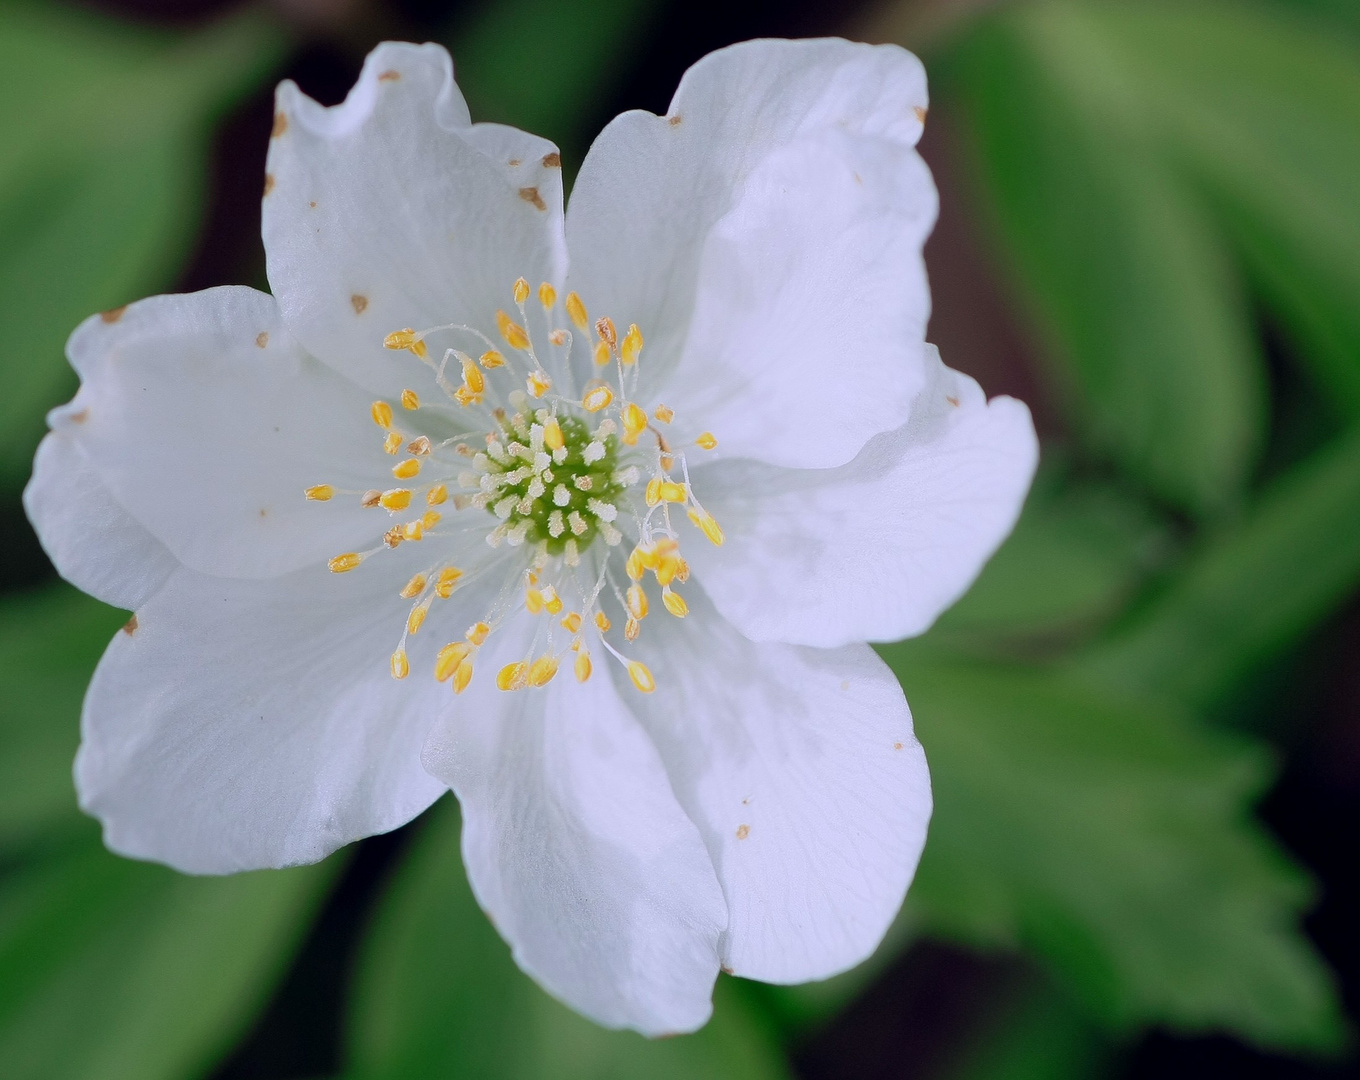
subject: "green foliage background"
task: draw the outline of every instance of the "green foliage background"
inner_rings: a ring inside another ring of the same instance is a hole
[[[340,1074],[348,1080],[387,1078],[789,1077],[789,1051],[839,1016],[903,952],[926,938],[1016,958],[1020,981],[933,1074],[959,1078],[1108,1076],[1114,1053],[1150,1027],[1228,1032],[1252,1044],[1307,1056],[1345,1055],[1349,1037],[1332,974],[1300,929],[1316,889],[1253,815],[1291,736],[1248,705],[1259,671],[1288,662],[1358,591],[1360,553],[1360,20],[1345,2],[1020,0],[980,7],[923,41],[936,107],[957,134],[972,201],[1062,414],[1022,523],[970,594],[924,638],[881,648],[906,688],[931,764],[938,802],[926,855],[897,927],[869,965],[819,986],[769,989],[722,978],[714,1021],[698,1035],[656,1042],[599,1030],[548,998],[520,973],[469,893],[457,851],[458,809],[446,799],[420,824],[373,899],[345,996]],[[315,868],[199,880],[112,857],[75,807],[70,776],[83,685],[122,615],[54,582],[0,594],[0,1073],[16,1080],[173,1080],[210,1075],[262,1014],[347,865],[344,853]],[[254,7],[178,34],[13,0],[0,5],[0,484],[11,519],[47,409],[74,389],[61,352],[66,333],[86,314],[173,286],[202,219],[209,136],[229,110],[276,76],[300,35]],[[457,21],[448,34],[474,114],[553,135],[576,162],[627,54],[657,17],[647,0],[587,1],[505,0]],[[1275,328],[1284,375],[1269,370],[1261,324]]]

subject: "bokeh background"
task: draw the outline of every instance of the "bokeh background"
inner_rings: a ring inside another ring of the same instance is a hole
[[[0,1075],[15,1080],[343,1080],[719,1078],[754,1080],[1352,1076],[1360,948],[1356,854],[1360,778],[1360,6],[1348,0],[890,0],[875,2],[652,0],[279,0],[272,4],[114,0],[38,4],[0,0],[0,934]],[[950,364],[1032,404],[1044,441],[1043,465],[1020,526],[970,594],[921,640],[881,648],[907,689],[936,783],[937,808],[925,857],[901,918],[873,961],[828,983],[788,989],[720,979],[714,1021],[698,1035],[653,1042],[599,1030],[549,999],[519,972],[469,894],[457,851],[458,809],[446,798],[420,821],[303,869],[200,880],[110,856],[76,807],[70,777],[82,690],[105,643],[125,618],[56,581],[18,501],[46,410],[74,391],[62,344],[81,317],[155,292],[264,281],[258,210],[274,83],[287,76],[327,104],[343,98],[370,46],[387,37],[448,44],[475,118],[511,122],[557,140],[570,178],[599,126],[625,107],[663,112],[682,70],[709,50],[747,37],[830,34],[906,44],[928,62],[933,104],[922,149],[941,187],[941,222],[926,251],[936,303],[930,333]]]

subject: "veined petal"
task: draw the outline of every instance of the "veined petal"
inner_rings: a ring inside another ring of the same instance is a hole
[[[168,549],[114,500],[68,430],[49,432],[40,445],[35,458],[33,474],[24,491],[24,506],[44,549],[63,578],[103,602],[132,611],[152,597],[180,565]]]
[[[408,569],[395,559],[337,579],[321,566],[269,581],[214,579],[181,568],[155,597],[138,610],[135,630],[116,634],[97,669],[86,697],[75,774],[82,807],[103,822],[107,846],[129,856],[164,862],[190,873],[218,873],[312,862],[356,838],[393,829],[419,813],[445,790],[419,764],[420,749],[432,722],[448,706],[449,688],[427,677],[393,681],[387,659],[401,632],[401,615],[392,602]]]
[[[382,470],[381,435],[368,418],[371,397],[304,353],[283,328],[272,297],[244,287],[222,287],[188,295],[152,297],[110,315],[90,317],[72,334],[67,352],[83,383],[74,400],[48,417],[56,435],[73,444],[115,502],[187,567],[222,576],[265,577],[281,574],[373,540],[386,525],[360,507],[356,496],[320,506],[303,498],[306,487],[323,483],[362,492]],[[71,528],[97,530],[107,508],[96,502],[71,509]]]
[[[931,808],[929,776],[902,692],[891,672],[866,645],[824,650],[750,642],[719,616],[693,582],[685,588],[691,611],[683,623],[659,615],[649,620],[634,649],[652,670],[658,689],[641,695],[611,666],[622,695],[659,749],[676,797],[704,838],[727,900],[730,920],[722,943],[723,966],[739,975],[781,984],[825,978],[864,960],[875,949],[900,906],[923,847]]]
[[[938,203],[929,173],[914,149],[926,108],[925,76],[918,59],[898,47],[823,41],[752,41],[710,54],[687,72],[665,118],[637,111],[620,116],[598,137],[577,178],[568,215],[572,286],[621,326],[635,321],[646,333],[641,397],[661,394],[681,420],[719,433],[720,453],[800,467],[830,467],[851,460],[871,435],[900,426],[925,378],[923,344],[930,299],[921,252]]]
[[[373,392],[393,396],[409,383],[411,357],[383,349],[384,336],[396,330],[459,323],[494,334],[497,310],[513,306],[511,291],[517,277],[560,284],[565,268],[560,157],[551,143],[505,126],[472,123],[442,46],[384,43],[369,54],[358,82],[343,104],[326,109],[305,96],[291,81],[280,85],[263,209],[263,232],[270,282],[290,329],[315,354]],[[486,348],[470,336],[462,347],[474,355]]]
[[[723,898],[699,834],[677,804],[655,750],[604,674],[578,685],[566,670],[545,688],[502,692],[493,683],[498,667],[528,657],[532,631],[528,618],[493,635],[478,661],[478,676],[432,735],[424,757],[428,769],[457,792],[464,816],[463,851],[474,893],[513,949],[518,964],[552,993],[604,1026],[631,1028],[650,1035],[690,1031],[702,1025],[711,1013],[710,993],[718,968],[717,942],[726,920]]]
[[[919,634],[965,592],[1016,522],[1037,463],[1038,445],[1027,407],[1013,398],[987,400],[975,381],[942,365],[933,346],[928,346],[933,374],[903,427],[875,437],[852,463],[833,470],[787,470],[749,462],[726,462],[696,470],[695,486],[704,492],[705,506],[722,524],[727,539],[721,550],[694,544],[690,562],[719,610],[748,637],[826,647],[867,640],[889,641]]]

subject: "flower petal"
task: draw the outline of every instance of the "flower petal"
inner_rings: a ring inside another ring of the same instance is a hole
[[[372,391],[394,397],[409,380],[412,358],[383,350],[383,338],[394,330],[460,323],[494,334],[496,309],[511,307],[515,278],[560,283],[565,269],[560,158],[550,142],[500,125],[472,125],[446,51],[439,46],[384,43],[370,53],[357,84],[342,105],[326,109],[305,96],[291,81],[279,86],[274,137],[269,152],[262,224],[269,280],[289,326],[309,350]],[[460,347],[475,354],[485,348],[468,336]]]
[[[134,610],[155,594],[180,565],[171,553],[115,501],[68,431],[53,431],[44,438],[36,454],[32,477],[24,491],[24,506],[44,549],[63,578],[101,601],[126,610]]]
[[[438,711],[447,708],[449,689],[425,675],[396,683],[388,672],[388,656],[400,635],[402,609],[393,602],[405,569],[397,559],[337,579],[322,567],[267,581],[212,579],[183,568],[138,612],[134,630],[117,633],[96,670],[85,703],[75,775],[82,808],[103,821],[107,846],[129,856],[165,862],[189,873],[219,873],[313,862],[353,839],[395,828],[419,813],[444,791],[420,766],[419,750]]]
[[[272,297],[244,287],[223,287],[188,295],[154,297],[126,307],[112,322],[107,315],[89,318],[72,334],[67,351],[83,382],[75,400],[50,414],[52,429],[75,444],[114,500],[187,567],[222,576],[265,577],[286,572],[360,545],[370,546],[387,526],[386,515],[359,507],[357,496],[339,497],[326,505],[306,501],[303,490],[321,482],[361,492],[384,477],[381,435],[369,418],[370,397],[301,351],[282,326]],[[90,507],[75,512],[88,530],[98,524]]]
[[[427,768],[456,791],[464,814],[463,852],[475,894],[513,948],[517,962],[549,991],[599,1023],[655,1035],[693,1030],[708,1020],[712,985],[718,970],[717,940],[727,919],[723,899],[701,839],[674,799],[656,751],[602,673],[579,685],[566,670],[545,688],[506,693],[494,688],[495,671],[528,655],[533,630],[524,616],[517,625],[497,631],[483,651],[473,683],[432,735],[424,756]]]
[[[660,749],[675,795],[704,838],[728,903],[729,923],[722,944],[724,966],[739,975],[780,984],[825,978],[864,960],[878,944],[898,910],[923,848],[931,806],[929,776],[902,691],[884,663],[863,644],[830,651],[748,641],[717,614],[699,588],[687,586],[690,615],[681,623],[659,614],[649,619],[635,648],[652,670],[657,690],[640,695],[612,668],[626,701]]]
[[[1027,407],[1005,396],[988,402],[975,381],[944,366],[931,345],[933,376],[905,426],[874,438],[852,463],[833,470],[786,470],[750,462],[727,462],[695,470],[695,489],[726,531],[721,550],[699,542],[686,547],[689,562],[723,615],[748,637],[826,647],[867,640],[889,641],[919,634],[967,590],[987,560],[1015,525],[1037,463],[1038,445]]]
[[[936,217],[937,193],[916,149],[926,105],[925,77],[918,59],[898,47],[823,41],[752,41],[710,54],[686,73],[666,118],[631,111],[615,120],[593,145],[574,187],[567,225],[572,255],[571,282],[593,306],[622,325],[636,321],[646,337],[640,398],[661,395],[682,422],[717,432],[721,453],[801,467],[830,467],[851,460],[871,435],[901,425],[926,375],[921,349],[930,305],[921,247]]]

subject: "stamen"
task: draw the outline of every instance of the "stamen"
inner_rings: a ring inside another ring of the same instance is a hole
[[[550,449],[555,451],[563,448],[565,442],[563,433],[559,423],[556,418],[550,418],[543,424],[543,442]]]
[[[455,694],[461,694],[469,684],[473,675],[473,661],[469,658],[462,661],[454,672],[452,686]]]
[[[541,398],[552,386],[551,378],[544,372],[537,370],[530,373],[526,381],[529,392],[536,398]]]
[[[306,489],[305,494],[307,500],[314,501],[328,501],[335,495],[335,490],[333,486],[328,484],[321,484]]]
[[[332,558],[328,562],[328,568],[333,573],[344,573],[354,569],[361,563],[364,557],[362,554],[350,552],[342,554]]]
[[[721,546],[724,541],[724,533],[714,518],[706,512],[701,512],[692,508],[688,512],[688,516],[691,522],[702,530],[705,536],[716,546]]]
[[[703,432],[695,441],[696,445],[705,450],[713,450],[717,445],[717,438],[710,432]]]
[[[637,324],[630,324],[620,347],[620,355],[621,361],[626,367],[635,364],[643,346],[643,337]]]
[[[626,595],[626,606],[633,618],[640,621],[648,615],[648,602],[646,594],[640,584],[629,585]]]
[[[601,340],[595,345],[593,355],[594,362],[596,366],[601,367],[606,366],[610,362],[611,354],[609,344],[605,341]]]
[[[420,404],[418,395],[414,390],[408,389],[403,389],[401,396],[401,402],[404,408],[409,411],[413,411],[418,409]]]
[[[498,310],[496,316],[498,328],[501,335],[511,347],[521,351],[528,348],[530,343],[526,330],[513,321],[509,315],[503,310]]]
[[[499,671],[496,677],[496,686],[503,691],[509,691],[523,688],[527,681],[528,665],[524,661],[506,665]]]
[[[522,304],[527,300],[530,291],[530,287],[526,279],[520,277],[515,282],[513,288],[513,294],[516,304]]]
[[[567,313],[572,322],[581,330],[586,330],[589,322],[587,309],[576,292],[570,291],[567,296],[565,304]]]
[[[494,370],[505,366],[506,362],[504,357],[500,352],[493,350],[488,350],[480,356],[479,361],[482,367],[487,370]]]
[[[668,612],[675,617],[682,618],[688,614],[688,605],[680,595],[667,586],[662,588],[662,596],[663,604]]]
[[[403,588],[400,593],[401,598],[411,599],[417,597],[425,590],[427,583],[427,577],[423,574],[415,574]]]
[[[409,673],[409,664],[407,656],[404,650],[399,649],[391,655],[390,666],[391,673],[393,678],[398,680],[405,679]]]
[[[614,323],[607,315],[596,321],[595,328],[599,338],[611,348],[617,344],[617,334]]]
[[[426,502],[430,505],[439,505],[444,503],[448,497],[447,486],[441,482],[430,489],[426,496]]]
[[[462,575],[462,571],[455,567],[449,566],[440,570],[435,585],[435,593],[442,599],[448,599]]]
[[[659,422],[668,424],[674,419],[674,411],[664,404],[658,404],[653,413],[655,419]]]
[[[622,408],[622,417],[624,428],[623,441],[629,445],[635,445],[641,432],[646,429],[647,423],[646,413],[634,402],[630,402]]]
[[[627,669],[630,679],[635,687],[642,693],[652,693],[656,687],[655,681],[648,667],[639,661],[627,661]]]
[[[437,655],[435,665],[435,676],[438,682],[445,682],[452,677],[458,668],[471,653],[473,648],[466,642],[451,642],[440,649]]]
[[[395,488],[385,492],[380,496],[379,503],[383,508],[393,512],[404,510],[410,505],[412,494],[410,490],[402,488]]]
[[[427,436],[421,435],[410,441],[406,447],[408,453],[418,456],[429,456],[432,452],[433,448],[430,440]]]
[[[361,506],[366,508],[370,507],[379,506],[382,492],[377,489],[370,489],[361,495]]]
[[[611,628],[612,624],[603,611],[597,611],[594,617],[594,621],[597,628],[601,634],[607,633]]]
[[[534,661],[527,671],[527,681],[530,686],[540,687],[546,685],[556,674],[558,670],[558,661],[550,654],[545,654]]]
[[[540,284],[538,291],[538,298],[545,310],[551,310],[554,306],[556,302],[556,292],[553,286],[549,282],[544,282]]]
[[[600,384],[587,391],[582,400],[582,406],[587,412],[596,413],[607,407],[613,400],[613,393],[608,384]]]
[[[484,622],[476,622],[467,632],[466,637],[469,642],[475,646],[479,646],[483,645],[491,630],[490,626]]]
[[[390,429],[393,421],[393,412],[390,405],[383,401],[374,401],[371,406],[371,417],[377,425],[385,429]]]
[[[390,455],[396,455],[400,451],[403,441],[402,435],[396,431],[389,431],[384,442],[384,451]]]
[[[392,468],[392,474],[396,479],[405,480],[410,479],[418,475],[421,469],[421,461],[417,458],[412,457],[401,462]]]
[[[576,612],[570,612],[560,620],[560,625],[571,633],[576,634],[579,630],[582,622],[580,614]]]
[[[574,662],[574,673],[576,678],[579,683],[584,683],[590,678],[592,671],[592,665],[590,657],[588,653],[582,650],[577,656]]]

